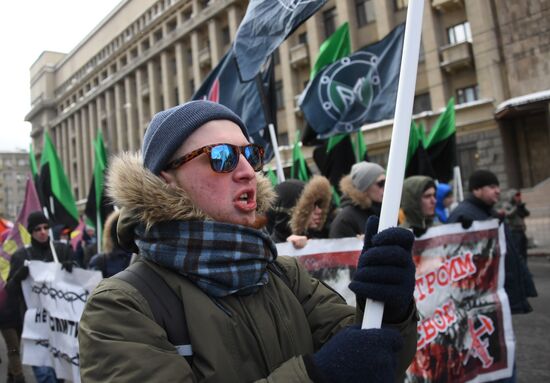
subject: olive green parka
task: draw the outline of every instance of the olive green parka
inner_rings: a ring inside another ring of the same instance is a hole
[[[185,277],[170,270],[146,261],[167,283],[182,301],[193,351],[193,360],[191,366],[168,341],[164,329],[157,324],[147,302],[133,286],[117,278],[104,279],[92,294],[81,318],[79,333],[81,376],[84,383],[115,382],[311,382],[302,357],[316,351],[339,330],[356,321],[355,309],[347,305],[341,297],[322,283],[312,278],[295,258],[280,257],[276,260],[285,272],[286,280],[270,271],[269,282],[253,294],[244,296],[232,295],[221,298],[210,297]],[[208,218],[195,208],[181,190],[167,187],[161,179],[144,169],[137,156],[125,155],[112,163],[109,178],[110,192],[118,206],[123,206],[119,230],[119,238],[130,243],[131,226],[139,221],[152,225],[163,220]],[[409,317],[402,323],[387,325],[399,329],[404,339],[404,346],[400,354],[398,375],[402,374],[414,355],[416,348],[416,311],[412,310]],[[266,210],[272,197],[269,181],[258,175],[258,204],[260,212]]]

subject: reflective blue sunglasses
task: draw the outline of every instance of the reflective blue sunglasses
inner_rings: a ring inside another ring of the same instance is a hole
[[[202,147],[180,157],[168,163],[165,170],[176,169],[193,159],[204,153],[208,154],[212,170],[217,173],[228,173],[234,170],[238,164],[241,153],[255,171],[262,170],[263,164],[264,148],[256,144],[251,144],[240,146],[224,143],[219,143]]]

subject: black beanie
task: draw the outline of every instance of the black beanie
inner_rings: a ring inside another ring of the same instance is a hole
[[[469,190],[472,191],[481,188],[485,186],[495,185],[499,185],[498,179],[494,173],[488,170],[481,169],[473,172],[469,179]]]
[[[38,225],[43,224],[49,224],[49,222],[43,212],[39,211],[34,211],[28,215],[27,222],[27,229],[29,233],[33,233],[32,232]]]
[[[172,156],[189,136],[196,130],[208,122],[214,120],[228,120],[233,122],[238,125],[247,139],[250,139],[247,130],[243,122],[238,115],[228,108],[220,104],[204,100],[194,100],[160,112],[154,115],[148,127],[144,136],[142,148],[142,155],[144,166],[157,176],[162,171]]]

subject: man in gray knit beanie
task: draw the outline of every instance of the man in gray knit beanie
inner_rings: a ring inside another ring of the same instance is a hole
[[[384,303],[403,306],[398,315],[388,316],[382,329],[366,330],[348,326],[357,322],[356,309],[348,305],[338,294],[310,276],[305,268],[295,258],[278,256],[275,245],[267,233],[259,228],[256,217],[266,212],[274,196],[270,181],[259,173],[263,165],[263,148],[251,142],[242,119],[222,105],[203,100],[189,102],[161,112],[154,116],[145,134],[141,157],[126,153],[110,162],[108,185],[114,203],[121,208],[117,228],[118,240],[125,244],[133,243],[140,257],[123,272],[102,281],[88,299],[79,325],[80,371],[83,382],[163,382],[204,381],[234,383],[264,380],[277,382],[344,381],[364,381],[363,377],[380,376],[380,370],[388,383],[403,375],[416,349],[416,314],[412,289],[408,290],[404,305],[396,294],[386,296]],[[377,287],[376,291],[361,291],[362,301],[385,288],[386,282],[377,277],[366,276],[355,279],[354,283]],[[381,257],[368,267],[385,265],[395,257]],[[406,280],[415,280],[412,268]],[[404,258],[411,258],[410,251],[403,250]]]

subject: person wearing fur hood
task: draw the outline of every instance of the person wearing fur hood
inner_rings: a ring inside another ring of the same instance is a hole
[[[343,177],[340,182],[340,189],[343,194],[343,196],[339,210],[332,223],[330,229],[330,238],[355,237],[364,234],[365,224],[370,216],[379,216],[380,214],[385,182],[385,172],[384,168],[377,164],[371,162],[363,161],[353,165],[349,175]]]
[[[282,182],[275,186],[276,199],[273,206],[267,213],[268,222],[267,228],[273,240],[277,243],[288,241],[292,242],[296,248],[304,248],[308,238],[328,238],[328,232],[330,220],[332,191],[329,180],[323,176],[315,175],[307,183],[296,179],[290,179]]]
[[[168,340],[166,324],[159,324],[148,301],[134,285],[115,275],[100,282],[87,301],[79,326],[80,369],[84,383],[114,382],[345,382],[358,381],[389,382],[402,375],[415,354],[417,316],[414,304],[414,268],[410,251],[412,240],[405,229],[393,228],[376,235],[363,252],[369,260],[369,270],[360,274],[349,287],[356,292],[359,308],[367,298],[383,300],[386,308],[381,329],[362,330],[353,324],[360,322],[362,311],[347,305],[339,295],[307,273],[294,257],[278,257],[275,244],[264,230],[258,228],[258,217],[270,208],[274,195],[270,182],[259,173],[263,165],[263,149],[251,143],[243,121],[227,107],[209,101],[201,100],[188,102],[156,114],[147,129],[140,154],[125,153],[110,162],[107,184],[109,194],[121,209],[117,229],[119,243],[139,253],[139,259],[125,271],[146,267],[163,280],[181,303],[190,340],[188,347],[177,347]],[[401,272],[405,284],[396,284],[380,275],[380,269]],[[388,260],[395,257],[408,266],[399,267]],[[380,257],[376,254],[392,251],[393,257]]]

